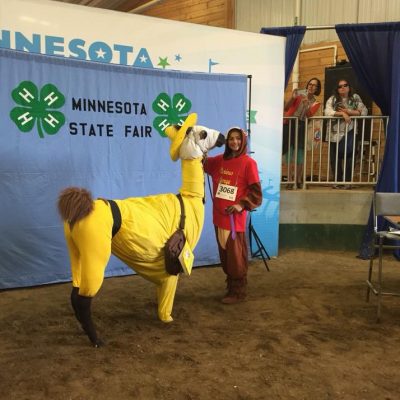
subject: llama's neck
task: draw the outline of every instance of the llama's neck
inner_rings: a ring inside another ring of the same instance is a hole
[[[196,158],[198,159],[186,160],[181,160],[181,164],[182,170],[181,174],[182,180],[182,185],[179,191],[182,195],[184,195],[202,198],[204,197],[204,174],[202,162],[202,158]]]

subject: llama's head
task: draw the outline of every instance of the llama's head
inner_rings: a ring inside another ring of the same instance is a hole
[[[216,130],[199,125],[195,125],[187,129],[186,135],[179,150],[179,155],[180,159],[193,159],[197,158],[202,157],[210,150],[215,147],[220,147],[225,144],[225,138],[223,134]]]
[[[191,113],[181,125],[173,125],[166,128],[165,133],[171,139],[170,154],[173,161],[176,161],[178,158],[183,159],[193,159],[201,157],[208,151],[213,148],[222,146],[225,142],[225,137],[218,131],[203,126],[195,125],[197,121],[197,114]]]

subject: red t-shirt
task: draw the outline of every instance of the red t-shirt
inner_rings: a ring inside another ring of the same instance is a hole
[[[238,157],[232,158],[227,160],[223,159],[223,155],[207,158],[204,167],[205,172],[211,176],[213,181],[213,222],[216,226],[227,230],[231,230],[230,220],[229,216],[224,210],[229,206],[239,203],[241,198],[246,197],[248,193],[248,186],[260,181],[256,162],[245,154]],[[229,185],[238,187],[237,193],[235,201],[228,200],[215,197],[218,186],[220,182]],[[244,209],[239,213],[233,213],[236,232],[245,232],[246,228],[246,217],[247,213]]]

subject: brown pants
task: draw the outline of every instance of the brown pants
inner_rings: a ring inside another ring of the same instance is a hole
[[[229,294],[239,295],[244,298],[245,294],[245,289],[247,282],[248,260],[248,254],[246,236],[245,232],[236,232],[236,237],[234,241],[230,234],[226,244],[226,249],[222,248],[218,240],[217,226],[215,229],[221,263],[223,270],[227,276],[227,286]]]

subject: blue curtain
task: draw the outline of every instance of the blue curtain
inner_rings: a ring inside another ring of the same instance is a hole
[[[358,77],[376,103],[380,108],[383,114],[389,116],[389,122],[387,128],[386,148],[380,173],[376,188],[376,192],[393,192],[398,193],[400,188],[400,70],[400,22],[386,23],[350,24],[336,25],[336,31]],[[371,213],[360,249],[360,258],[368,258],[371,251],[370,246],[373,230],[373,221]],[[381,220],[380,224],[385,223]]]
[[[278,36],[286,37],[285,58],[285,87],[287,86],[299,48],[304,36],[306,30],[306,26],[294,26],[292,27],[263,28],[262,27],[260,33]]]

